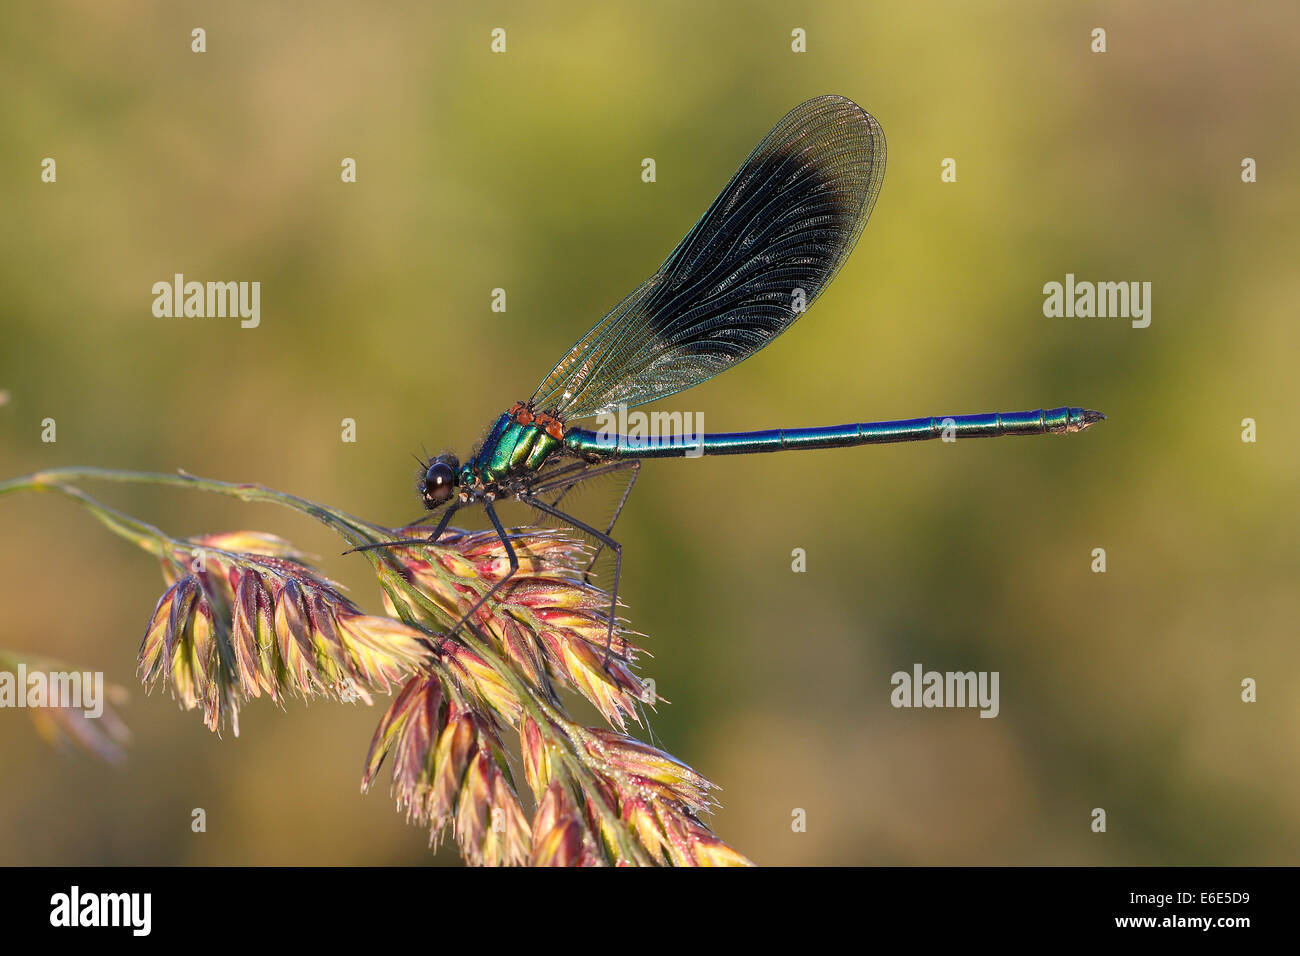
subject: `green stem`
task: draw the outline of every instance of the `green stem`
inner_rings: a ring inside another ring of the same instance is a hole
[[[184,473],[174,474],[125,471],[88,467],[52,469],[0,482],[0,495],[18,491],[60,491],[66,481],[99,480],[123,483],[138,483],[194,489],[236,498],[244,502],[274,503],[307,514],[337,531],[353,546],[384,539],[389,531],[383,527],[357,518],[342,511],[254,483],[234,483],[197,477]]]
[[[88,509],[94,517],[116,534],[130,541],[146,551],[162,559],[168,559],[175,547],[189,547],[186,543],[173,538],[154,526],[141,521],[107,506],[74,487],[57,483],[43,484],[40,490],[48,490],[76,500]]]

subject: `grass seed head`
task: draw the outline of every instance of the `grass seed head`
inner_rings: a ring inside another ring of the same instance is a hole
[[[215,731],[228,723],[237,735],[240,702],[266,694],[278,702],[289,696],[326,696],[350,702],[360,699],[370,703],[372,692],[387,693],[419,667],[432,651],[424,634],[390,618],[366,615],[329,581],[298,560],[300,556],[278,538],[249,532],[193,538],[194,552],[178,552],[163,570],[170,583],[151,616],[139,653],[139,673],[147,688],[162,679],[184,709],[202,708],[206,725]],[[269,553],[228,550],[234,547],[262,548]]]

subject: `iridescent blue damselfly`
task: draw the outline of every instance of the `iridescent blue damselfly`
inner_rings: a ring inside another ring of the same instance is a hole
[[[927,440],[1080,432],[1106,416],[1076,407],[731,433],[637,437],[576,427],[575,422],[662,399],[704,382],[754,354],[791,326],[832,280],[850,254],[872,210],[883,180],[886,152],[884,133],[875,118],[846,97],[821,95],[794,108],[762,140],[661,267],[577,341],[529,398],[503,412],[466,462],[444,453],[422,463],[417,487],[426,510],[443,514],[428,540],[436,543],[459,508],[481,504],[507,553],[510,571],[481,595],[453,630],[459,629],[518,569],[519,561],[494,507],[499,500],[517,500],[591,538],[597,547],[587,571],[605,546],[615,554],[606,655],[615,625],[623,547],[610,535],[645,459],[706,455],[729,455]],[[627,478],[610,522],[601,529],[560,508],[564,496],[578,484],[609,473]],[[375,543],[355,550],[414,545],[409,539]]]

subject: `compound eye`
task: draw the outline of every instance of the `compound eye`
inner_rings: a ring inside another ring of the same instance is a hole
[[[431,507],[448,501],[453,496],[455,481],[455,475],[453,470],[447,462],[437,461],[429,467],[424,478],[423,496],[425,503]]]

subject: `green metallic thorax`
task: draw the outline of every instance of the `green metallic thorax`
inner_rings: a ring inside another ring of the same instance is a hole
[[[474,457],[462,465],[459,480],[462,487],[470,488],[480,484],[489,485],[511,475],[537,471],[562,444],[535,424],[525,426],[513,421],[508,414],[502,414],[498,419]]]

